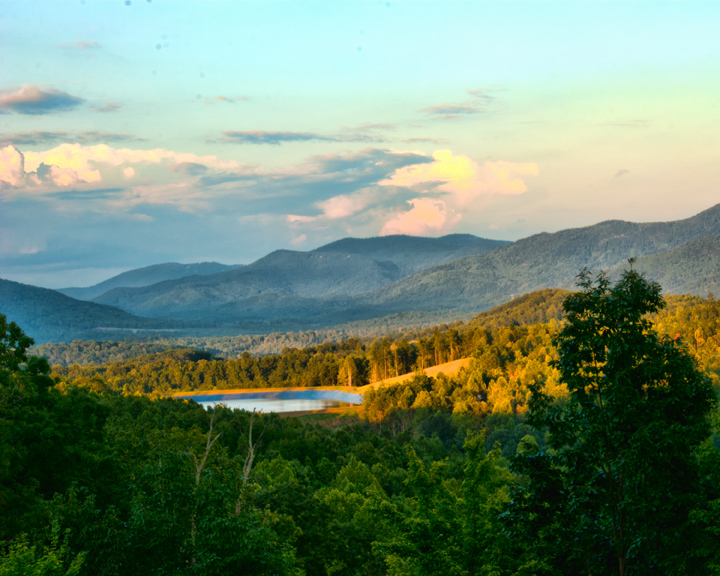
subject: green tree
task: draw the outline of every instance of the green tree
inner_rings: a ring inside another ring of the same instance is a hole
[[[647,316],[664,307],[660,286],[633,271],[626,272],[614,287],[602,273],[594,281],[586,269],[579,276],[579,290],[565,299],[566,325],[555,340],[560,359],[554,363],[570,395],[562,402],[543,393],[538,385],[533,386],[528,421],[537,430],[546,430],[549,450],[542,452],[535,446],[525,445],[513,462],[513,469],[527,480],[516,489],[505,516],[507,529],[514,541],[526,541],[516,569],[517,574],[703,574],[702,558],[690,554],[696,528],[690,520],[690,512],[701,504],[696,450],[710,434],[709,417],[716,401],[707,377],[698,368],[691,354],[677,341],[656,335]]]

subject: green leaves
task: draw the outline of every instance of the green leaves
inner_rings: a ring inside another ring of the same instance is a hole
[[[657,336],[646,316],[664,307],[660,286],[631,270],[613,287],[603,274],[593,279],[585,269],[579,276],[579,290],[565,299],[566,325],[555,340],[560,358],[553,363],[570,393],[566,401],[556,402],[534,386],[528,420],[537,430],[547,430],[549,451],[522,450],[513,463],[513,470],[528,480],[516,488],[506,517],[508,531],[521,539],[520,524],[537,538],[535,556],[551,563],[555,569],[576,573],[663,574],[662,566],[680,565],[692,530],[688,515],[698,500],[699,482],[694,451],[710,433],[708,416],[716,401],[707,378],[700,372],[689,353],[674,341]],[[550,544],[563,548],[563,555],[553,555]]]

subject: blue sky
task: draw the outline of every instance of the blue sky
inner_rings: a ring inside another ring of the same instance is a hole
[[[248,263],[277,248],[310,249],[345,236],[363,237],[397,233],[434,236],[457,232],[508,240],[614,219],[646,221],[686,218],[719,202],[720,46],[716,40],[719,2],[243,2],[156,0],[0,1],[0,277],[51,287],[92,284],[122,270],[166,261]]]

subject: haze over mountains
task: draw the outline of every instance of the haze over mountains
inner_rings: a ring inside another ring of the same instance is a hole
[[[142,287],[164,281],[197,275],[201,276],[213,274],[240,267],[243,265],[227,265],[214,262],[203,262],[192,264],[168,263],[153,265],[128,271],[120,274],[93,286],[81,288],[77,287],[63,288],[57,291],[69,296],[81,300],[90,300],[116,287]]]
[[[636,268],[662,283],[667,292],[702,294],[720,291],[720,204],[686,220],[660,223],[603,222],[593,226],[540,234],[510,244],[461,234],[432,239],[402,236],[362,239],[346,238],[309,252],[278,250],[247,266],[198,275],[200,265],[166,265],[131,271],[85,290],[84,296],[110,286],[109,290],[93,297],[93,304],[105,307],[92,309],[90,316],[99,322],[100,309],[109,313],[100,326],[136,324],[144,330],[155,321],[157,329],[166,329],[171,325],[146,318],[170,319],[186,327],[190,321],[198,326],[223,325],[268,332],[315,328],[409,312],[448,312],[473,314],[532,291],[545,288],[572,288],[577,274],[583,267],[618,275],[630,257],[637,257]],[[15,319],[12,311],[32,309],[15,288],[12,301],[7,300],[8,290],[0,291],[0,311]],[[150,283],[153,274],[169,273],[173,266],[185,266],[189,275]],[[42,292],[26,287],[25,300],[48,299],[47,291]],[[73,307],[80,318],[79,301],[54,301],[54,305]],[[36,338],[44,332],[42,317],[34,320]],[[70,330],[72,322],[66,317],[64,327]],[[129,314],[117,317],[118,307]],[[132,280],[135,286],[121,285]]]

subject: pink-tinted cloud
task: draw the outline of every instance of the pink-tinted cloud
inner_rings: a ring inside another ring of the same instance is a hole
[[[408,201],[412,208],[406,212],[398,213],[384,224],[380,235],[404,234],[417,236],[435,233],[450,228],[461,219],[461,214],[455,214],[442,200],[427,198],[416,198]]]
[[[354,194],[336,196],[324,201],[319,202],[316,204],[323,212],[325,217],[332,220],[348,217],[361,211],[368,207],[372,202],[372,194],[368,189]]]

